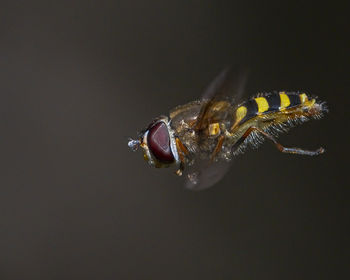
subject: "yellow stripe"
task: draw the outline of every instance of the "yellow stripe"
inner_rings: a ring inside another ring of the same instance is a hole
[[[308,101],[308,98],[306,94],[305,93],[301,93],[303,94],[300,94],[300,98],[301,104],[302,104]]]
[[[290,101],[289,97],[284,93],[286,92],[281,92],[279,93],[281,102],[280,106],[280,110],[284,109],[290,105]]]
[[[268,102],[267,102],[266,98],[262,97],[257,97],[259,98],[255,98],[255,100],[258,106],[258,112],[261,113],[262,113],[268,110],[269,108]]]
[[[316,100],[314,99],[309,100],[306,94],[305,93],[301,93],[303,94],[300,94],[300,98],[301,102],[302,105],[307,107],[311,107],[315,104]]]
[[[244,106],[239,107],[236,111],[236,123],[243,119],[246,116],[247,112],[247,108]]]

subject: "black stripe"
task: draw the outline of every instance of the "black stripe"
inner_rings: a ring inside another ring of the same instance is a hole
[[[289,104],[288,109],[289,107],[293,107],[297,106],[301,104],[301,102],[299,94],[293,93],[289,93],[287,94],[290,100],[290,106]]]
[[[247,113],[244,118],[240,121],[240,125],[241,124],[250,119],[256,116],[258,111],[258,106],[255,100],[256,99],[251,99],[243,104],[247,109]]]
[[[269,110],[265,112],[271,112],[278,111],[280,107],[280,104],[281,102],[279,93],[276,93],[266,96],[265,97],[268,102],[269,106]]]

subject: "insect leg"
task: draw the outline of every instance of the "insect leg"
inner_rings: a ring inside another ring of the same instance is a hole
[[[218,140],[217,144],[211,156],[211,161],[213,161],[215,157],[220,151],[222,147],[225,137],[224,135],[221,135]]]
[[[184,155],[187,155],[189,153],[188,150],[183,144],[180,140],[180,139],[176,137],[176,140],[175,138],[177,147]]]
[[[304,150],[304,149],[292,147],[292,148],[285,147],[279,143],[277,141],[274,137],[262,130],[258,128],[254,127],[251,127],[247,129],[247,130],[243,135],[235,144],[232,149],[237,149],[239,145],[243,143],[246,138],[254,131],[256,131],[260,133],[265,137],[273,142],[276,146],[279,151],[285,153],[295,154],[313,156],[318,155],[324,153],[324,148],[320,147],[320,148],[314,151]]]
[[[184,169],[185,155],[189,154],[187,149],[182,143],[179,138],[175,138],[176,144],[177,149],[180,160],[180,164],[179,168],[176,172],[177,175],[180,176],[182,175]]]
[[[184,168],[184,164],[181,160],[180,164],[179,169],[178,168],[175,172],[176,175],[181,176],[182,176]]]

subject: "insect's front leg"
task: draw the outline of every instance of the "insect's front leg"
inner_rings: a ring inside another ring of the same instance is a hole
[[[185,156],[189,153],[188,150],[183,144],[178,137],[175,138],[176,144],[176,145],[178,153],[180,159],[180,163],[179,168],[175,173],[179,176],[180,176],[184,173],[183,172],[185,165]]]
[[[184,164],[181,160],[179,167],[175,172],[176,175],[181,176],[182,176],[184,169]]]

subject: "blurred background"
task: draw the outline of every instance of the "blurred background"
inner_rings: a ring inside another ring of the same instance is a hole
[[[0,20],[0,171],[0,279],[299,279],[337,279],[349,277],[349,180],[347,175],[349,152],[349,24],[344,12],[350,7],[334,2],[331,7],[316,3],[310,4],[294,1],[203,1],[1,1]],[[281,154],[268,141],[257,151],[251,150],[235,159],[230,172],[218,185],[203,192],[191,192],[183,188],[183,179],[174,175],[171,170],[150,168],[142,158],[142,152],[132,153],[127,146],[127,137],[133,137],[156,116],[166,113],[173,107],[198,98],[205,87],[225,66],[238,63],[251,69],[246,89],[248,95],[274,90],[304,90],[328,102],[330,113],[322,120],[309,122],[279,137],[284,145],[315,149],[323,145],[327,151],[324,155],[312,158]]]

